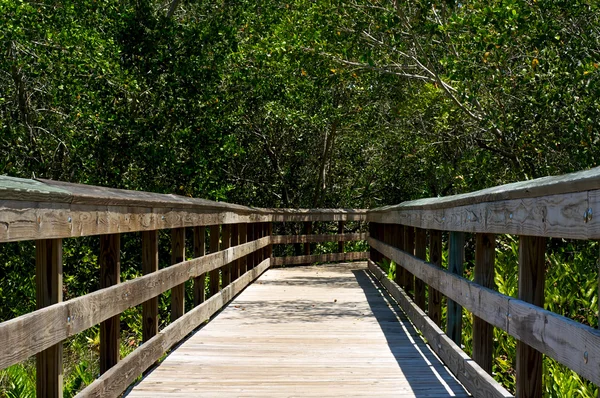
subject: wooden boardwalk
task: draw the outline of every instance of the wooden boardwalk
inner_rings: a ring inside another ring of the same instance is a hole
[[[465,397],[469,395],[421,339],[398,307],[365,269],[365,263],[270,269],[244,291],[214,319],[183,342],[156,368],[128,393],[129,397],[310,397]]]

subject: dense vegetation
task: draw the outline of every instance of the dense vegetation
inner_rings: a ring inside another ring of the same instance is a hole
[[[595,167],[600,157],[600,3],[593,0],[418,0],[407,2],[388,0],[308,1],[226,1],[80,0],[52,1],[2,0],[0,8],[0,174],[29,178],[33,176],[123,188],[172,193],[260,206],[311,207],[373,207],[421,197],[459,193],[513,181]],[[561,306],[561,312],[596,327],[596,295],[588,295],[594,276],[592,246],[556,241],[547,262],[563,292],[586,290],[565,302],[555,303],[555,292],[547,305]],[[0,321],[34,309],[32,243],[3,245],[0,251]],[[65,241],[65,299],[97,289],[97,242],[92,238]],[[97,330],[93,329],[68,342],[66,391],[69,395],[93,379]],[[515,292],[513,243],[508,237],[498,246],[498,288],[507,295]],[[0,386],[16,397],[31,393],[31,364],[0,373]],[[123,237],[124,279],[140,274],[138,236]],[[139,343],[139,321],[134,310],[124,315],[124,351]],[[570,395],[571,375],[546,382],[549,396]],[[497,374],[510,374],[512,355],[507,345]],[[584,281],[564,282],[564,274],[584,276]],[[576,301],[589,312],[569,312]],[[160,238],[167,254],[167,235]]]

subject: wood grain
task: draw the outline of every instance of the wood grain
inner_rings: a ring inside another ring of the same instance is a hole
[[[415,233],[415,256],[423,260],[426,260],[427,252],[427,243],[426,230],[420,228],[416,228]],[[424,282],[420,279],[416,278],[415,281],[414,300],[416,305],[424,311],[426,310],[426,286]]]
[[[403,236],[404,240],[403,245],[403,251],[404,251],[412,255],[414,254],[415,242],[415,238],[414,227],[405,225],[403,225]],[[404,276],[404,281],[403,286],[406,292],[410,295],[412,295],[414,290],[414,275],[404,266],[403,278]]]
[[[231,235],[232,229],[231,231],[232,225],[223,225],[222,229],[221,250],[225,250],[231,247]],[[221,268],[222,282],[222,286],[225,287],[231,283],[231,264],[226,264]]]
[[[429,345],[444,362],[452,372],[474,397],[511,397],[513,396],[464,353],[458,345],[445,334],[410,298],[396,283],[388,279],[386,274],[373,262],[369,261],[369,269],[374,275],[377,280],[381,283],[400,305],[412,322],[428,341]]]
[[[117,397],[140,375],[150,366],[162,357],[166,351],[180,341],[229,302],[244,288],[270,267],[268,259],[244,275],[197,307],[190,311],[158,333],[154,338],[139,347],[113,368],[76,395],[77,398],[90,397]]]
[[[171,264],[178,264],[185,261],[185,228],[171,229]],[[185,309],[185,283],[178,285],[171,289],[171,307],[170,320],[172,322],[184,315]]]
[[[431,319],[438,327],[442,328],[442,296],[439,291],[429,286],[428,315]],[[429,230],[430,239],[429,254],[430,257],[429,262],[433,265],[442,268],[442,232],[435,230]]]
[[[16,363],[18,363],[43,350],[122,312],[127,309],[141,304],[151,298],[157,296],[189,279],[211,271],[268,245],[271,240],[267,237],[260,240],[236,246],[225,251],[214,253],[165,268],[151,274],[137,278],[67,301],[49,306],[10,320],[0,324],[0,341],[4,342],[0,347],[0,370]]]
[[[338,221],[338,235],[344,235],[344,231],[345,223],[344,221]],[[338,242],[338,251],[339,253],[343,253],[344,251],[344,242],[346,241],[340,240]]]
[[[231,247],[239,245],[240,226],[239,224],[233,224],[231,227]],[[232,280],[234,280],[241,276],[239,262],[239,258],[230,264],[231,270],[231,276]],[[267,246],[271,248],[271,245]]]
[[[194,258],[198,258],[205,255],[206,226],[198,226],[194,228]],[[202,275],[195,277],[193,286],[194,294],[194,308],[200,304],[205,301],[205,292],[206,274],[202,274]]]
[[[554,359],[596,384],[600,384],[600,331],[521,300],[506,296],[481,286],[407,254],[370,237],[368,240],[371,247],[383,252],[414,272],[416,277],[422,279],[429,285],[456,302],[475,315],[548,356]]]
[[[363,263],[270,269],[250,286],[214,319],[184,342],[150,375],[133,388],[129,394],[130,398],[165,396],[169,397],[300,397],[428,397],[469,396],[463,388],[427,347],[395,302],[373,279]]]
[[[495,289],[494,277],[495,255],[495,235],[491,234],[476,234],[474,282],[486,288]],[[476,316],[473,316],[473,339],[472,343],[473,349],[473,358],[488,374],[492,374],[493,356],[493,326]]]
[[[246,243],[247,241],[247,224],[240,224],[239,240],[239,244],[241,245]],[[244,274],[247,270],[247,256],[245,256],[238,259],[239,275]]]
[[[274,235],[272,240],[273,244],[283,244],[306,243],[335,242],[341,242],[365,240],[369,234],[365,233],[355,233],[353,234],[332,234],[310,235]]]
[[[317,262],[351,261],[356,260],[364,260],[368,258],[369,252],[347,252],[345,253],[335,253],[311,255],[279,257],[274,257],[273,259],[272,266],[290,265],[309,264]]]
[[[120,234],[100,235],[100,253],[99,257],[100,269],[100,289],[111,287],[120,283]],[[104,373],[118,362],[120,358],[120,313],[118,313],[100,323],[100,374]]]
[[[220,237],[220,225],[210,225],[210,253],[215,253],[219,251]],[[209,272],[209,292],[210,296],[217,294],[220,289],[220,273],[219,269],[215,269]]]
[[[450,272],[462,276],[463,274],[465,236],[463,232],[450,232],[449,241],[449,253],[448,268]],[[447,305],[447,324],[446,333],[459,347],[462,343],[462,307],[448,296]]]
[[[520,236],[519,253],[519,272],[518,289],[519,299],[540,307],[544,306],[545,263],[546,239],[542,237]],[[516,366],[516,387],[517,395],[521,398],[541,398],[543,394],[543,386],[542,382],[543,374],[542,354],[522,341],[517,341]]]
[[[142,231],[142,269],[143,275],[148,275],[154,272],[158,271],[159,261],[158,231]],[[154,297],[142,303],[142,329],[143,343],[155,336],[158,331],[158,297]]]
[[[40,240],[36,242],[36,307],[40,309],[61,302],[63,298],[63,286],[62,239],[53,239],[51,240]],[[62,343],[58,343],[36,354],[36,394],[41,397],[56,398],[63,398],[63,348]]]
[[[312,233],[312,222],[304,222],[304,234],[307,235],[311,235]],[[304,244],[304,255],[307,256],[311,254],[311,246],[309,242],[305,243]]]

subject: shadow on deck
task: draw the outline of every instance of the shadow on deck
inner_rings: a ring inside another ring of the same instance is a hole
[[[183,342],[152,372],[148,375],[129,393],[129,397],[240,396],[254,397],[287,396],[339,397],[343,396],[444,397],[469,395],[425,344],[397,305],[365,268],[365,263],[271,269],[243,292],[214,319]]]

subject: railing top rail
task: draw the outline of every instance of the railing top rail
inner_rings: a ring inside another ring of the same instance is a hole
[[[446,209],[460,206],[471,205],[488,202],[495,202],[507,200],[532,198],[594,190],[600,189],[600,166],[588,170],[556,176],[549,176],[531,180],[512,183],[493,187],[473,192],[443,197],[430,198],[408,201],[395,205],[381,207],[369,210],[368,213],[377,213],[406,210],[429,210]]]

